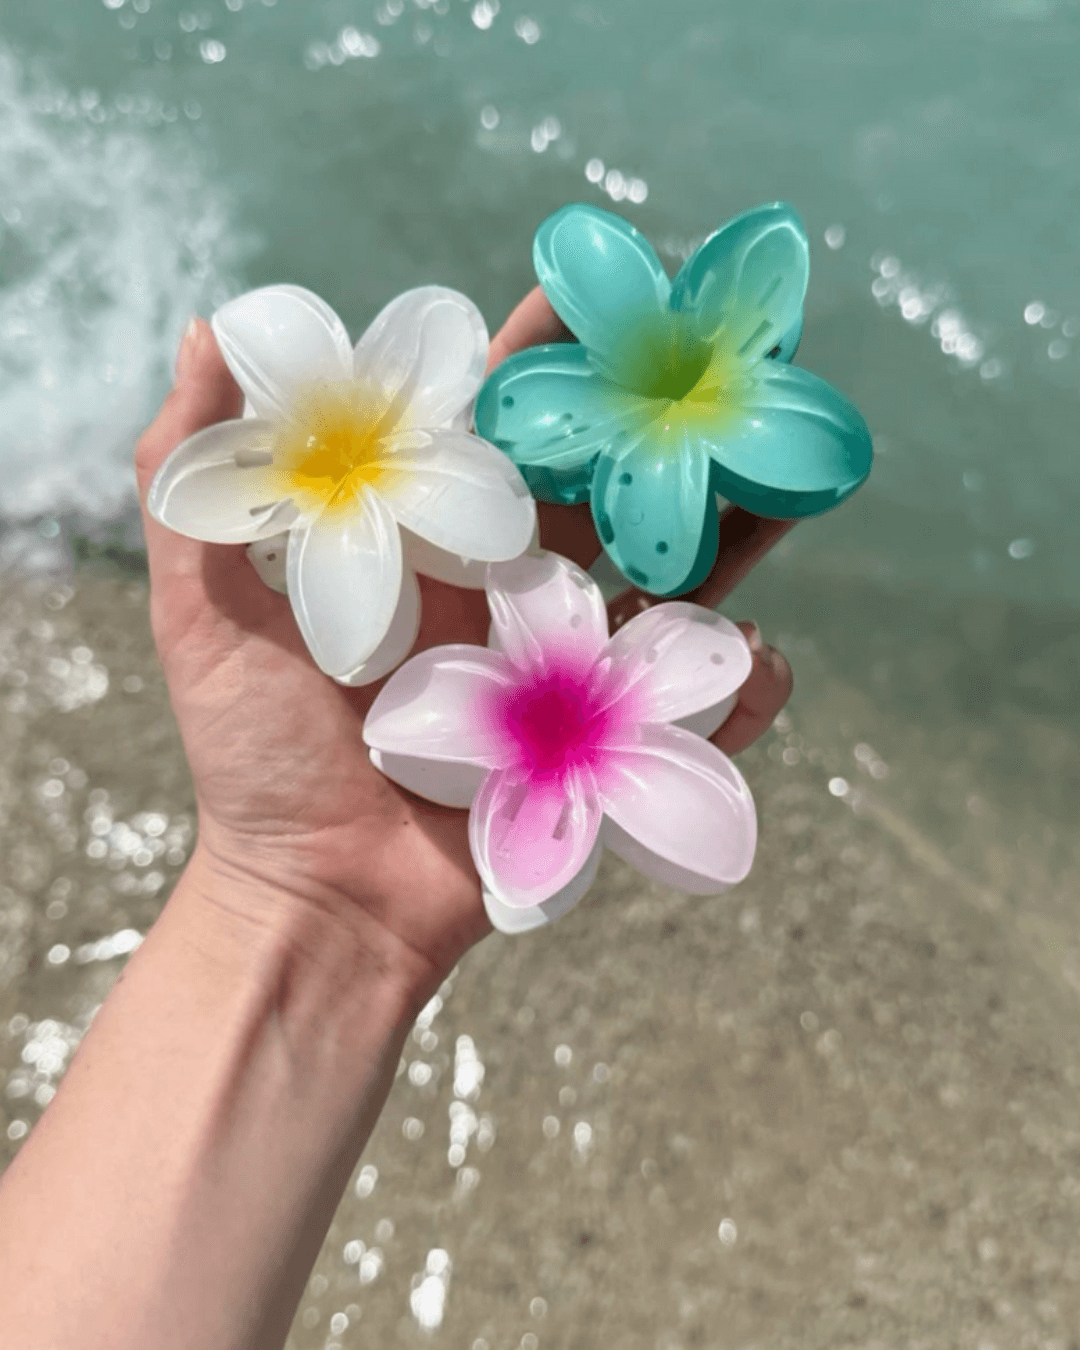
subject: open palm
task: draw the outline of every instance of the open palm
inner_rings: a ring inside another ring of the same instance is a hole
[[[381,685],[346,689],[320,672],[306,650],[286,598],[263,586],[240,547],[201,544],[173,533],[146,516],[153,630],[193,776],[199,809],[200,849],[221,866],[288,889],[348,920],[359,908],[441,971],[450,968],[466,948],[490,930],[467,842],[467,814],[421,801],[391,783],[372,767],[361,733],[364,717]],[[176,445],[205,426],[240,415],[243,400],[207,325],[197,321],[181,349],[176,386],[138,445],[137,468],[142,500],[157,469]],[[761,644],[753,625],[744,625],[754,651],[754,668],[732,716],[714,739],[729,754],[745,747],[768,725],[791,693],[791,673],[780,655]],[[485,596],[421,576],[422,618],[417,650],[449,642],[486,643],[488,620]],[[787,527],[786,522],[765,522],[733,508],[722,522],[720,559],[712,575],[692,598],[715,606]],[[587,507],[540,507],[541,543],[588,568],[600,552]],[[490,366],[520,348],[566,335],[541,293],[533,291],[492,341]],[[613,628],[653,600],[633,590],[612,604]]]

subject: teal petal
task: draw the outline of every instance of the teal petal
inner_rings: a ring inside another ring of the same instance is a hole
[[[786,203],[774,203],[742,213],[708,238],[683,266],[671,286],[671,306],[674,311],[695,314],[700,337],[709,340],[719,339],[749,364],[779,347],[778,357],[789,360],[798,341],[809,270],[809,252],[806,234],[798,215]],[[784,357],[785,346],[791,353]]]
[[[792,519],[817,514],[841,503],[868,477],[873,459],[870,431],[855,407],[823,380],[802,369],[770,362],[748,392],[746,415],[719,436],[711,437],[703,429],[716,469],[716,490],[727,499],[766,518]]]
[[[656,320],[668,312],[670,281],[652,246],[639,231],[620,217],[588,205],[577,204],[564,207],[541,224],[534,237],[533,258],[537,277],[556,313],[592,355],[596,367],[610,374],[617,359],[617,349],[627,327]]]
[[[650,423],[633,443],[616,456],[601,455],[594,473],[591,501],[596,531],[613,562],[636,585],[657,595],[680,594],[701,583],[713,565],[718,548],[718,517],[709,458],[699,436],[688,436],[683,428],[672,426],[669,432],[661,419]]]
[[[655,403],[633,395],[608,380],[591,366],[586,348],[578,344],[560,343],[529,348],[510,357],[493,372],[480,391],[475,408],[476,433],[505,452],[521,470],[532,492],[541,500],[566,504],[588,499],[595,458],[603,451],[614,452],[655,413]]]

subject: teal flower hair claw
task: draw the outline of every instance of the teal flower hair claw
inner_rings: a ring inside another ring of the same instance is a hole
[[[708,237],[671,281],[653,249],[639,231],[619,217],[587,205],[568,205],[541,224],[534,241],[535,270],[550,303],[579,343],[547,344],[514,354],[493,372],[478,396],[475,414],[477,433],[500,448],[516,463],[537,499],[565,504],[590,500],[597,533],[611,559],[632,582],[657,595],[683,594],[703,581],[715,560],[718,543],[717,495],[762,516],[787,519],[818,514],[844,501],[867,477],[872,463],[871,436],[859,412],[824,380],[788,364],[798,345],[808,273],[808,242],[799,218],[789,206],[776,202],[741,214]]]

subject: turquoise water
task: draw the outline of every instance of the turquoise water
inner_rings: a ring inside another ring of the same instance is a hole
[[[879,460],[871,483],[847,510],[797,531],[787,558],[806,572],[1071,605],[1080,571],[1074,522],[1080,487],[1075,435],[1080,331],[1077,206],[1080,201],[1080,106],[1073,77],[1080,54],[1080,6],[1059,0],[984,0],[977,4],[756,3],[466,3],[215,0],[189,5],[168,0],[43,0],[5,7],[0,85],[0,203],[1,512],[12,518],[79,506],[108,514],[127,491],[130,431],[155,406],[184,317],[242,286],[289,278],[325,294],[356,331],[400,288],[434,280],[467,290],[495,327],[530,282],[529,241],[540,218],[569,199],[620,209],[649,233],[673,268],[695,240],[731,214],[764,199],[787,198],[803,213],[815,248],[802,360],[858,401],[874,432]]]

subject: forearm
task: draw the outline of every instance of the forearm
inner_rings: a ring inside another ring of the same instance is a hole
[[[346,1182],[385,1101],[409,1024],[435,973],[362,915],[335,923],[320,907],[271,890],[237,896],[251,884],[217,872],[199,853],[88,1031],[57,1096],[0,1183],[0,1339],[7,1350],[142,1350],[268,1350],[283,1343],[304,1283]]]

